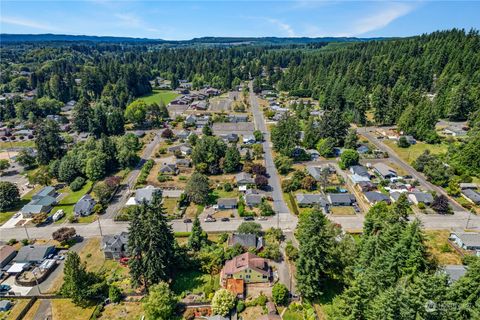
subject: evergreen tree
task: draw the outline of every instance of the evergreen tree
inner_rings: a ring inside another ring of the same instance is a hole
[[[59,126],[55,121],[51,120],[44,120],[40,125],[38,129],[37,136],[35,142],[38,153],[37,158],[40,164],[47,164],[54,159],[58,159],[62,157],[65,151],[63,147],[64,145],[64,140],[60,135]]]
[[[188,241],[188,247],[194,251],[199,251],[202,247],[204,245],[207,243],[207,236],[204,232],[201,226],[198,216],[194,219],[190,235]]]
[[[228,147],[226,151],[224,160],[223,164],[223,168],[224,172],[228,173],[235,172],[239,169],[240,163],[241,158],[240,153],[235,145],[231,145],[233,146]]]

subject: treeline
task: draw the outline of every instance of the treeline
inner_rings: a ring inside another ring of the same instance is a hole
[[[467,32],[454,29],[411,38],[386,41],[375,41],[338,46],[333,50],[325,51],[321,50],[301,52],[299,65],[292,62],[279,81],[279,89],[308,93],[313,97],[320,99],[321,105],[328,109],[338,110],[349,115],[351,120],[361,124],[366,122],[365,113],[371,109],[376,123],[386,125],[398,123],[403,130],[419,138],[435,140],[434,123],[439,118],[446,118],[452,120],[467,120],[470,114],[480,108],[480,39],[478,31]]]

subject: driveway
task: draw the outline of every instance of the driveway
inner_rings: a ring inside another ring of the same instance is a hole
[[[252,111],[255,125],[255,128],[263,133],[264,137],[264,142],[262,143],[264,152],[264,156],[267,173],[269,176],[268,181],[269,185],[272,189],[273,207],[276,212],[282,215],[291,215],[290,210],[284,201],[279,176],[273,161],[271,146],[270,132],[267,130],[263,113],[260,109],[257,96],[253,91],[252,84],[250,82],[250,103],[252,107]]]

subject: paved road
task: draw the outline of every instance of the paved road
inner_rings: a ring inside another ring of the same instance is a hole
[[[417,171],[412,167],[408,164],[403,161],[390,147],[386,145],[380,140],[376,139],[376,136],[373,132],[377,129],[374,127],[366,127],[358,130],[358,134],[359,133],[364,136],[373,144],[379,149],[383,151],[388,153],[390,160],[403,169],[409,174],[419,181],[421,185],[426,186],[428,189],[433,190],[439,194],[442,194],[449,198],[452,207],[454,211],[463,211],[467,214],[466,210],[448,195],[443,188],[434,185],[428,181],[425,176]]]
[[[249,84],[250,90],[250,103],[252,111],[256,130],[263,132],[264,138],[263,146],[266,169],[269,176],[268,181],[269,185],[272,189],[272,197],[274,202],[273,207],[276,212],[282,215],[291,215],[288,207],[284,201],[279,176],[273,161],[271,147],[270,132],[267,130],[263,113],[260,109],[258,99],[255,93],[253,92],[252,83]]]
[[[141,169],[145,162],[152,157],[153,152],[156,146],[160,143],[162,139],[160,134],[162,130],[154,130],[149,132],[151,132],[155,134],[154,138],[147,144],[142,153],[140,161],[134,169],[130,171],[127,177],[117,193],[112,200],[109,205],[107,209],[105,214],[101,216],[101,219],[110,219],[114,218],[117,214],[124,206],[130,196],[131,190],[133,190],[137,179]]]

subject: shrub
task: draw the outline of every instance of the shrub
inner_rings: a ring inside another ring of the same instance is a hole
[[[287,288],[284,284],[280,283],[277,283],[273,286],[272,291],[272,295],[274,302],[278,305],[286,305],[288,301],[288,299],[289,293]]]
[[[426,205],[422,202],[418,203],[418,208],[424,210],[422,209],[426,209]]]
[[[227,182],[223,184],[223,189],[227,192],[229,192],[233,190],[233,188],[231,184]]]
[[[120,289],[117,286],[111,285],[109,289],[109,298],[111,302],[116,303],[120,302],[122,298],[122,293]]]
[[[85,179],[82,177],[77,177],[72,181],[69,186],[71,190],[75,192],[76,191],[80,190],[84,185],[85,183]]]
[[[237,313],[240,313],[244,311],[246,307],[244,302],[243,300],[239,300],[237,303],[237,308],[236,306]]]
[[[160,174],[158,177],[158,181],[160,182],[164,182],[173,180],[172,177],[171,177],[167,175]]]

